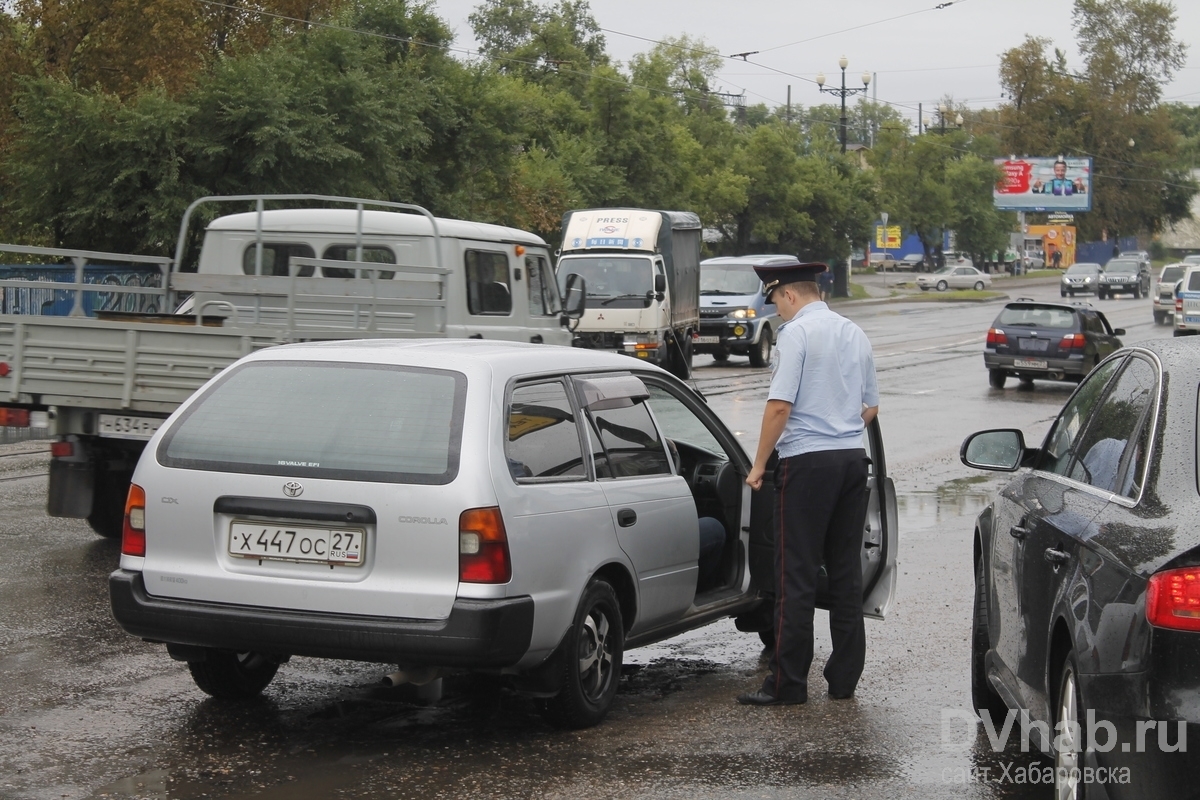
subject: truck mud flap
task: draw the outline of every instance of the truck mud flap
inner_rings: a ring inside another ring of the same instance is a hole
[[[92,512],[95,469],[89,461],[73,462],[55,458],[51,460],[50,464],[47,512],[50,517],[85,518]]]

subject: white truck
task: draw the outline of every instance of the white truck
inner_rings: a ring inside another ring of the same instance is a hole
[[[546,243],[536,235],[506,227],[435,217],[417,205],[303,194],[201,198],[184,214],[174,259],[2,245],[0,251],[75,263],[76,281],[40,286],[76,293],[71,316],[0,315],[0,425],[23,426],[45,420],[52,435],[48,511],[51,516],[85,518],[101,536],[120,536],[130,477],[147,440],[181,402],[222,369],[250,351],[282,343],[336,339],[439,337],[478,338],[570,345],[569,323],[582,315],[586,289],[577,279],[568,287],[573,310],[564,309]],[[158,287],[101,285],[83,282],[84,266],[91,261],[158,266],[164,276]],[[100,291],[158,295],[157,308],[180,310],[174,314],[103,313],[89,318],[83,312],[85,293]],[[195,272],[183,272],[190,221],[199,208],[230,201],[256,210],[216,218],[207,225]],[[0,290],[39,288],[37,280],[2,280]],[[297,425],[320,424],[319,408],[311,420],[296,420]],[[308,208],[267,208],[298,203]]]
[[[560,287],[565,289],[572,274],[586,280],[586,308],[575,332],[575,346],[615,351],[658,364],[683,379],[690,377],[693,339],[699,333],[699,305],[701,225],[696,213],[639,209],[592,209],[571,211],[564,215],[562,249],[556,268]]]

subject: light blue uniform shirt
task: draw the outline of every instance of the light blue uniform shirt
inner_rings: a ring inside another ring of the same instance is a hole
[[[863,406],[874,407],[879,402],[872,348],[868,338],[856,324],[829,309],[825,303],[817,301],[809,304],[779,329],[774,369],[768,398],[792,403],[791,412],[777,446],[779,457],[784,458],[811,452],[862,447],[863,422],[861,417]]]

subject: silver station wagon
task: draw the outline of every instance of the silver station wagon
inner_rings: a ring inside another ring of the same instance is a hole
[[[751,460],[699,394],[659,368],[605,352],[500,342],[379,340],[291,345],[262,350],[237,362],[196,393],[154,434],[137,467],[127,505],[120,568],[109,577],[114,616],[127,632],[165,645],[171,657],[186,662],[199,689],[220,698],[245,698],[260,693],[292,655],[397,664],[392,682],[428,683],[457,670],[509,675],[514,688],[538,698],[549,720],[566,727],[592,726],[605,716],[616,691],[624,652],[733,615],[740,629],[771,639],[773,489],[752,493],[744,482]],[[873,424],[864,437],[873,464],[863,552],[865,614],[882,619],[895,593],[897,537],[894,489],[886,474],[879,428]]]

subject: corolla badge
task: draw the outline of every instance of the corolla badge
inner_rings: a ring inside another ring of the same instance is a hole
[[[289,481],[283,485],[283,493],[290,497],[297,497],[303,493],[303,487],[299,482],[293,481]]]

